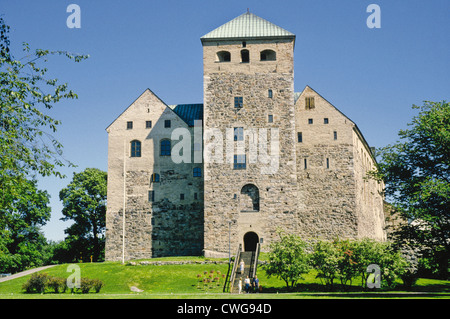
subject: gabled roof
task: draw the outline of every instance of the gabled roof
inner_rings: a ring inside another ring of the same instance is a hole
[[[179,104],[177,105],[170,105],[170,106],[175,113],[185,122],[190,126],[194,126],[194,121],[197,120],[203,120],[203,104]]]
[[[295,38],[294,34],[268,21],[249,12],[243,14],[217,28],[201,37],[202,42],[205,40],[227,39],[240,38],[278,38],[282,37],[287,38]]]
[[[375,156],[375,155],[372,150],[362,133],[354,121],[353,121],[341,111],[316,91],[308,85],[306,85],[302,92],[295,92],[294,95],[294,101],[295,99],[294,106],[300,97],[303,92],[308,88],[311,90],[324,100],[338,112],[343,116],[352,124],[353,128],[353,129],[360,138],[366,148],[367,151],[372,158],[375,163],[377,163]]]

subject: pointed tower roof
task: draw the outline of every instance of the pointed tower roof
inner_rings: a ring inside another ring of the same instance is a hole
[[[247,11],[247,12],[226,23],[201,37],[201,41],[215,40],[219,39],[254,38],[295,38],[294,34],[270,22]]]

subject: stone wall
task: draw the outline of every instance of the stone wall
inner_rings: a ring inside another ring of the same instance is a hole
[[[223,162],[205,162],[205,251],[228,252],[229,246],[229,238],[231,234],[231,249],[233,253],[238,244],[243,244],[244,235],[249,232],[255,232],[263,245],[263,250],[277,237],[276,232],[278,226],[292,232],[296,232],[296,224],[294,220],[296,215],[297,179],[296,175],[294,129],[295,122],[293,104],[293,42],[272,43],[247,40],[245,49],[250,51],[250,63],[240,63],[239,52],[243,47],[241,42],[222,42],[214,46],[204,46],[204,122],[205,130],[216,129],[222,133]],[[269,133],[268,141],[270,154],[271,129],[279,131],[279,162],[276,166],[276,171],[269,173],[269,167],[275,167],[258,161],[250,163],[250,138],[246,137],[244,149],[247,159],[246,169],[234,169],[233,162],[227,162],[226,151],[230,145],[235,154],[242,154],[238,150],[238,143],[232,140],[227,144],[226,131],[235,127],[242,127],[244,131],[266,129]],[[259,193],[259,210],[242,209],[242,203],[248,196],[243,188],[249,184],[256,186]],[[259,53],[267,48],[276,50],[277,61],[259,61]],[[231,62],[216,62],[215,53],[223,50],[231,52]],[[234,97],[243,97],[243,104],[241,108],[234,108]],[[204,140],[206,153],[215,142],[206,136]],[[274,122],[268,121],[271,114]],[[272,94],[270,98],[269,89]]]
[[[203,173],[202,164],[186,163],[175,164],[170,156],[161,156],[160,142],[164,139],[171,139],[172,131],[177,128],[186,128],[193,135],[193,129],[189,126],[154,94],[148,89],[108,127],[109,152],[108,157],[108,199],[106,227],[106,260],[118,260],[122,259],[123,237],[123,211],[125,194],[125,259],[148,258],[160,256],[183,255],[200,255],[203,247],[203,177],[193,177],[193,167],[200,167]],[[131,157],[130,144],[132,140],[139,140],[141,144],[141,157]],[[171,120],[171,128],[165,128],[165,120]],[[159,181],[152,180],[152,174],[159,174]],[[145,121],[152,121],[151,129],[145,126]],[[133,128],[128,130],[126,124],[133,121]],[[152,199],[149,193],[150,191],[155,192]],[[124,182],[124,162],[125,164],[125,185]],[[172,148],[177,142],[172,141]]]

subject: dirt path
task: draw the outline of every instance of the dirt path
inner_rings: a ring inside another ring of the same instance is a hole
[[[47,265],[49,266],[45,266],[32,269],[17,273],[14,274],[3,278],[0,278],[0,283],[6,281],[14,279],[20,277],[36,272],[49,268],[56,266],[54,265]]]

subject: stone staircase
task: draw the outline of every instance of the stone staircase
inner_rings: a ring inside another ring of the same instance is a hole
[[[253,268],[255,261],[256,252],[254,251],[249,251],[245,252],[241,252],[238,261],[237,260],[238,265],[231,291],[229,292],[234,293],[238,293],[239,291],[239,279],[243,280],[242,281],[242,292],[245,292],[245,286],[244,281],[247,276],[251,279],[249,280],[252,281],[254,269]],[[244,261],[245,266],[244,267],[244,271],[242,274],[240,271],[240,265],[241,261]]]

